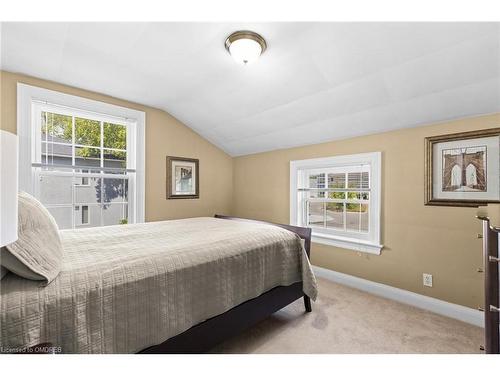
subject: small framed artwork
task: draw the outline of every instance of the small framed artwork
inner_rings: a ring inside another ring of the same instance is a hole
[[[199,198],[199,159],[194,159],[179,157],[167,156],[166,160],[167,176],[167,199],[195,199]]]
[[[426,170],[425,205],[478,207],[490,203],[500,203],[500,128],[495,128],[461,133],[429,137],[425,139]]]

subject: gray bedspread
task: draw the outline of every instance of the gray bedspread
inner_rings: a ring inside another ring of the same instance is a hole
[[[315,279],[299,238],[292,232],[270,225],[210,218],[193,218],[152,223],[61,231],[64,253],[62,270],[55,280],[46,287],[40,282],[27,280],[10,273],[0,283],[1,297],[0,346],[4,349],[29,346],[50,341],[67,353],[133,353],[166,340],[209,318],[222,313],[277,286],[303,281],[305,294],[315,300],[317,292]]]

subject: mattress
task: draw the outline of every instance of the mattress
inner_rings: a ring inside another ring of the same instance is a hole
[[[314,300],[317,294],[316,281],[299,237],[295,234],[279,227],[258,223],[227,220],[207,217],[138,224],[60,231],[64,252],[62,270],[55,280],[46,286],[41,282],[26,280],[10,272],[0,283],[0,347],[8,350],[48,342],[60,348],[65,353],[133,353],[162,342],[205,320],[222,313],[277,286],[286,286],[302,280],[304,292]]]

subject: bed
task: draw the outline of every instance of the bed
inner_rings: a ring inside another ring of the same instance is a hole
[[[223,340],[235,335],[299,298],[304,298],[305,311],[311,311],[310,298],[315,299],[317,294],[316,283],[308,260],[310,245],[310,229],[241,219],[217,215],[212,218],[208,217],[60,232],[64,253],[60,274],[48,285],[25,279],[10,273],[1,281],[1,309],[0,346],[7,348],[22,348],[44,345],[58,347],[64,353],[203,353]]]

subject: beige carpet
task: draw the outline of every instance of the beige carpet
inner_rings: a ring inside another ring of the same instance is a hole
[[[480,353],[479,347],[482,343],[482,329],[462,322],[353,289],[318,278],[320,296],[317,302],[313,304],[313,313],[305,314],[302,300],[297,301],[259,324],[238,336],[221,344],[213,349],[211,353],[432,353]]]

